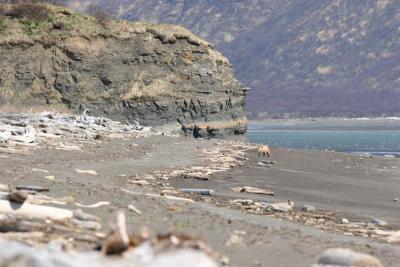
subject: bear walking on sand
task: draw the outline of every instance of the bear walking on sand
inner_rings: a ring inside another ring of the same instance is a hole
[[[261,156],[261,153],[265,158],[266,154],[269,158],[271,154],[270,149],[267,145],[261,145],[258,149],[258,156]]]

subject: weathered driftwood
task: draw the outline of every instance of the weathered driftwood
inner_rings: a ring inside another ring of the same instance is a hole
[[[192,193],[196,194],[207,195],[209,196],[213,194],[214,192],[214,190],[210,189],[197,189],[187,188],[183,188],[179,190],[184,193]]]
[[[10,190],[10,186],[5,184],[0,184],[0,192],[9,192]]]
[[[87,205],[76,202],[75,205],[79,207],[88,208],[96,208],[104,206],[110,205],[111,203],[107,201],[102,201],[89,205]]]
[[[62,220],[70,218],[73,218],[73,212],[69,210],[47,206],[33,205],[27,202],[23,204],[7,201],[9,200],[0,200],[0,213],[7,214],[22,216],[25,216],[29,218],[46,219],[58,220]]]
[[[73,213],[73,217],[76,219],[84,221],[88,221],[99,222],[100,220],[97,216],[87,213],[86,213],[81,210],[74,210]]]
[[[128,204],[128,208],[129,210],[134,212],[140,215],[143,213],[139,210],[139,209],[134,206],[135,205],[130,204],[129,206]]]
[[[74,219],[66,221],[53,221],[38,219],[31,219],[10,215],[4,215],[0,215],[0,233],[9,233],[12,237],[12,233],[21,233],[40,232],[48,234],[47,239],[50,240],[54,238],[56,239],[62,236],[70,238],[85,240],[98,244],[101,238],[93,231],[99,230],[101,226],[98,222],[82,221]],[[28,233],[26,236],[29,237]]]
[[[39,186],[24,185],[23,185],[16,186],[16,189],[19,190],[25,190],[29,191],[44,192],[49,191],[49,188],[47,188]]]
[[[267,189],[263,189],[249,186],[244,186],[242,187],[236,187],[232,188],[233,191],[238,192],[244,192],[248,193],[257,194],[271,195],[272,196],[276,194],[272,191]]]
[[[97,172],[94,170],[89,170],[75,169],[76,173],[81,174],[96,175],[97,175]]]
[[[334,266],[353,267],[363,266],[364,267],[383,267],[382,263],[376,258],[372,256],[366,254],[358,253],[348,249],[340,248],[333,249],[329,249],[324,252],[319,260],[318,265],[313,265],[313,267],[330,267]]]
[[[71,223],[72,223],[79,227],[91,230],[97,230],[101,229],[101,224],[97,222],[93,221],[83,221],[75,219],[71,219]]]
[[[13,146],[19,146],[34,147],[42,145],[51,145],[58,149],[69,150],[73,151],[82,149],[76,142],[90,139],[92,140],[101,141],[106,139],[131,135],[137,136],[150,133],[150,128],[141,126],[136,122],[133,124],[124,125],[106,118],[89,116],[85,114],[79,115],[74,115],[47,113],[38,113],[8,114],[0,113],[0,143],[8,145],[5,148]],[[19,151],[10,150],[9,153],[18,153]],[[103,136],[108,138],[97,138]]]
[[[178,201],[182,201],[191,203],[195,202],[191,199],[181,197],[166,195],[161,195],[150,193],[139,193],[131,191],[126,189],[120,188],[120,190],[129,194],[136,195],[143,195],[149,197],[158,198],[162,198],[167,200]]]
[[[0,214],[0,232],[6,233],[7,232],[28,232],[41,231],[45,231],[48,226],[49,225],[46,225],[44,221],[38,221],[22,220],[20,219],[16,216],[8,214]]]
[[[9,131],[3,131],[1,132],[0,133],[0,142],[2,141],[6,141],[10,139],[11,135],[11,132]]]
[[[128,249],[129,245],[129,237],[127,232],[126,223],[126,218],[124,213],[123,212],[119,212],[117,216],[117,227],[113,232],[105,241],[102,247],[102,251],[105,255],[109,255],[120,254]]]
[[[0,255],[0,261],[3,266],[19,266],[23,267],[34,266],[48,267],[61,266],[77,267],[86,266],[106,267],[110,266],[119,267],[128,267],[132,266],[141,267],[186,267],[190,265],[192,267],[216,267],[218,266],[213,258],[205,252],[197,248],[179,248],[163,251],[157,251],[150,242],[144,242],[139,246],[126,252],[123,257],[109,257],[95,251],[65,251],[61,248],[53,246],[43,246],[39,248],[33,248],[19,242],[15,242],[4,239],[0,239],[0,250],[3,251]]]

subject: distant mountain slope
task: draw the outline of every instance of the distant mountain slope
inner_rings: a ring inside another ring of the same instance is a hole
[[[71,0],[70,4],[78,9],[83,9],[91,2],[95,2],[109,10],[113,10],[115,16],[132,20],[158,21],[181,24],[215,44],[233,62],[238,77],[252,89],[248,96],[248,112],[250,117],[299,116],[363,116],[400,115],[400,1],[387,0],[238,0],[116,0],[82,1]]]

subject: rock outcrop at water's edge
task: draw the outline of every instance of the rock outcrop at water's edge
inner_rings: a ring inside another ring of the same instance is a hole
[[[11,107],[47,107],[51,109],[66,109],[76,112],[88,111],[90,115],[103,116],[123,122],[137,120],[141,125],[162,126],[169,130],[183,130],[186,134],[198,137],[231,134],[243,134],[246,130],[245,101],[246,90],[234,77],[232,67],[228,61],[209,44],[182,27],[171,25],[160,25],[136,22],[110,21],[106,27],[92,17],[72,12],[64,8],[51,7],[52,13],[48,21],[29,24],[20,19],[1,17],[3,28],[1,29],[0,44],[0,106],[4,111]]]

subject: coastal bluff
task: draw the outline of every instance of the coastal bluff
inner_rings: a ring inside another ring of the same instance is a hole
[[[16,16],[7,11],[11,5],[0,5],[0,109],[44,109],[80,113],[86,110],[90,115],[107,117],[124,123],[138,121],[141,125],[159,127],[174,131],[183,131],[188,135],[198,137],[241,134],[246,131],[246,121],[245,106],[246,88],[234,77],[232,64],[210,44],[196,36],[182,26],[109,20],[105,23],[89,15],[77,13],[63,7],[47,6],[49,14],[39,20]]]

